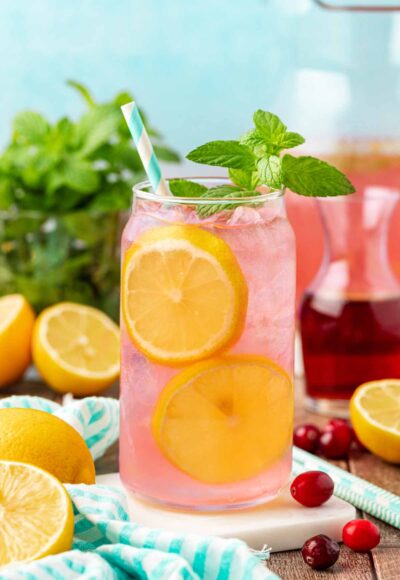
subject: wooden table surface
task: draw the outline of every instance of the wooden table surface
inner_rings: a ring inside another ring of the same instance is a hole
[[[272,554],[268,566],[284,580],[313,580],[327,578],[338,580],[400,580],[400,531],[364,514],[359,517],[365,517],[372,520],[379,526],[382,538],[380,545],[370,553],[364,554],[357,554],[342,545],[339,560],[331,570],[324,572],[316,572],[304,564],[299,551],[291,551]],[[368,453],[352,452],[348,461],[334,462],[339,466],[396,494],[400,495],[400,467],[389,465]],[[14,394],[28,394],[46,397],[55,400],[61,399],[56,395],[36,380],[30,380],[1,391],[2,397]],[[296,424],[307,422],[323,425],[327,419],[305,411],[302,404],[302,381],[297,379],[296,390]],[[108,451],[104,457],[97,461],[97,473],[110,473],[118,470],[118,447],[116,443]],[[114,386],[103,394],[114,397],[118,396],[118,387]]]

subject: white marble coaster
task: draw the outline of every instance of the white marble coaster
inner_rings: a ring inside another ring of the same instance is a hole
[[[164,528],[183,534],[191,532],[206,535],[215,535],[223,537],[236,537],[242,539],[252,548],[258,550],[268,543],[274,552],[301,548],[306,540],[315,534],[325,534],[340,541],[342,529],[345,523],[356,517],[355,508],[346,502],[334,497],[321,507],[315,508],[303,507],[292,499],[287,489],[278,499],[259,507],[239,511],[202,513],[184,512],[164,508],[141,501],[128,493],[129,512],[134,522],[150,527]],[[97,477],[98,484],[122,487],[118,474],[108,474]]]

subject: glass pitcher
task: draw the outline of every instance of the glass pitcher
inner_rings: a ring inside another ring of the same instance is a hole
[[[325,234],[325,255],[319,273],[303,297],[300,310],[300,324],[306,381],[307,403],[312,410],[337,416],[347,416],[348,401],[356,387],[365,382],[387,378],[400,378],[400,281],[396,278],[389,262],[387,241],[390,221],[399,198],[397,190],[370,187],[364,192],[347,198],[319,199],[318,203]]]
[[[289,126],[293,126],[307,137],[307,149],[303,148],[303,154],[311,153],[325,158],[346,172],[360,193],[370,186],[400,188],[400,2],[391,0],[276,0],[272,3],[277,12],[275,34],[279,35],[279,48],[273,53],[281,74],[271,106],[281,114]],[[316,274],[323,256],[323,230],[319,219],[316,201],[289,194],[287,206],[289,216],[296,233],[298,261],[297,299]],[[395,272],[400,276],[400,228],[396,227],[400,220],[400,207],[396,206],[388,240],[390,261]]]

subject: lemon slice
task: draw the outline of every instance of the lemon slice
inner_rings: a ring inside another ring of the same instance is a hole
[[[168,365],[179,365],[207,357],[231,343],[239,336],[243,327],[247,305],[247,286],[237,260],[227,244],[216,236],[195,226],[186,225],[161,227],[150,230],[140,237],[127,251],[124,262],[122,283],[123,289],[122,306],[124,317],[130,337],[140,351],[152,360]]]
[[[15,381],[21,377],[31,361],[31,339],[35,316],[32,309],[26,300],[22,295],[15,294],[0,298],[0,387]]]
[[[47,556],[69,550],[72,545],[74,522],[72,504],[67,492],[61,483],[54,477],[45,471],[28,464],[16,462],[0,461],[0,566],[16,563],[30,562]]]
[[[356,433],[362,443],[373,453],[390,462],[400,463],[400,379],[386,379],[366,383],[360,386],[354,393],[350,402],[350,410],[351,420]]]
[[[159,397],[152,421],[153,434],[165,456],[177,467],[195,479],[209,484],[230,483],[249,478],[258,474],[280,459],[288,450],[292,437],[293,405],[292,384],[285,371],[269,359],[259,356],[242,355],[216,358],[195,364],[176,375],[166,386]]]
[[[46,382],[55,390],[63,393],[68,392],[79,395],[88,395],[97,393],[113,383],[119,375],[119,328],[110,318],[100,311],[94,308],[73,303],[61,303],[44,310],[36,321],[33,339],[33,356],[35,364]]]

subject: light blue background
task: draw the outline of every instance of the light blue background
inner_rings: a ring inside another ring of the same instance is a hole
[[[371,132],[400,130],[399,83],[398,75],[400,44],[395,38],[400,38],[399,16],[379,16],[372,20],[370,15],[351,17],[321,10],[315,6],[313,0],[0,0],[0,144],[4,144],[9,136],[11,117],[22,108],[38,109],[54,119],[64,114],[76,115],[83,108],[80,100],[64,83],[65,79],[72,78],[87,84],[99,99],[105,99],[122,89],[131,89],[156,126],[163,131],[168,141],[183,152],[209,139],[235,137],[249,127],[252,112],[259,107],[276,110],[296,129],[307,133],[343,131]],[[351,78],[357,84],[358,100],[356,108],[351,103]],[[390,66],[380,66],[386,58],[390,61]]]

